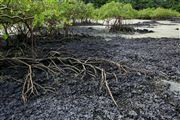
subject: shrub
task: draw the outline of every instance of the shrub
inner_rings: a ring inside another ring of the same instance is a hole
[[[175,17],[179,16],[180,13],[174,10],[162,8],[155,8],[157,9],[153,8],[146,8],[148,9],[139,10],[138,13],[138,18],[145,19],[155,18],[159,18],[160,20],[160,18]]]
[[[13,1],[6,2],[8,1],[0,1],[1,3],[0,20],[0,24],[6,29],[5,31],[7,32],[7,29],[13,27],[11,26],[16,27],[17,29],[14,34],[25,34],[29,31],[31,32],[31,36],[34,27],[43,25],[44,24],[49,25],[49,23],[52,23],[52,20],[58,20],[59,16],[59,13],[58,2],[55,1],[57,0],[46,0],[40,1],[22,0],[13,0]],[[19,27],[21,28],[18,28],[17,27],[17,25]],[[19,31],[17,30],[20,29],[22,29]],[[23,33],[21,32],[25,32],[26,33]]]
[[[131,4],[125,4],[117,2],[112,1],[112,2],[106,4],[102,6],[99,10],[99,15],[98,15],[100,19],[112,18],[117,17],[129,18],[133,18],[137,15],[137,11],[136,10],[132,8]]]
[[[101,7],[98,11],[98,17],[101,19],[111,18],[120,16],[120,9],[122,8],[122,4],[121,3],[112,1],[112,2],[106,4]]]
[[[61,3],[60,8],[60,16],[63,16],[64,18],[64,20],[66,24],[70,24],[72,20],[75,22],[75,20],[81,20],[85,18],[86,10],[86,6],[82,1],[76,0],[69,0],[67,1],[65,0]]]
[[[137,15],[138,14],[136,10],[134,9],[133,8],[131,4],[124,4],[121,9],[121,16],[123,16],[125,18],[135,18]]]
[[[177,11],[180,12],[180,2],[178,3],[171,8]]]
[[[155,9],[151,17],[154,18],[161,18],[174,17],[179,16],[179,13],[177,11],[169,9],[162,8],[158,8],[156,9]]]
[[[154,12],[155,8],[146,8],[148,9],[139,10],[138,13],[138,18],[145,19],[150,19],[152,15]]]
[[[87,4],[86,5],[85,18],[88,19],[94,19],[94,13],[95,9],[93,4],[91,3],[89,3]]]

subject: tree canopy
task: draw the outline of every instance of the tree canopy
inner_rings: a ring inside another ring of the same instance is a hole
[[[143,9],[148,8],[148,7],[152,8],[153,7],[158,8],[156,7],[170,8],[174,9],[178,11],[180,11],[180,0],[82,0],[86,3],[93,3],[96,7],[100,7],[105,4],[109,2],[114,1],[124,3],[128,3],[132,4],[133,8],[138,9],[136,10]]]

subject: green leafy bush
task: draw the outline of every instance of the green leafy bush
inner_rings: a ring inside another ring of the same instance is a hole
[[[125,4],[117,2],[112,1],[112,2],[106,4],[102,6],[99,10],[99,18],[103,19],[110,18],[118,17],[129,18],[133,18],[137,15],[137,11],[136,10],[132,8],[131,4]]]
[[[85,18],[87,14],[86,10],[87,11],[86,5],[81,1],[79,0],[67,0],[69,1],[64,0],[60,5],[60,16],[63,16],[64,18],[64,20],[63,20],[66,24],[70,24],[72,21],[85,19]]]
[[[121,16],[123,16],[125,18],[135,18],[138,14],[137,10],[133,9],[132,5],[130,4],[124,4],[121,10]]]
[[[154,10],[152,16],[150,17],[155,18],[161,18],[172,17],[179,16],[179,13],[177,11],[169,9],[162,8],[158,8]]]
[[[180,2],[176,4],[172,7],[172,9],[177,11],[180,12]]]
[[[19,33],[18,29],[20,29],[21,34],[27,34],[27,32],[31,32],[31,36],[34,27],[43,25],[44,24],[49,25],[52,20],[54,20],[54,21],[59,19],[59,9],[58,2],[55,0],[44,0],[40,1],[22,0],[11,0],[9,1],[3,0],[0,1],[1,6],[0,17],[0,23],[3,27],[4,26],[7,35],[7,29],[13,27],[17,29],[15,34],[19,34]],[[19,28],[17,28],[18,26]],[[23,32],[25,33],[22,33]]]
[[[94,19],[94,13],[95,9],[93,4],[91,3],[89,3],[87,4],[86,5],[85,18],[86,19]]]
[[[152,15],[154,12],[155,8],[146,8],[148,9],[139,10],[138,13],[138,18],[145,19],[150,19]]]
[[[155,8],[157,9],[153,8],[146,8],[148,9],[139,10],[138,13],[138,18],[144,19],[159,18],[160,19],[170,17],[178,17],[180,13],[174,10],[162,8]]]
[[[103,19],[117,17],[121,15],[121,8],[123,7],[123,3],[122,5],[121,3],[112,1],[112,2],[106,4],[101,7],[98,11],[98,18]]]

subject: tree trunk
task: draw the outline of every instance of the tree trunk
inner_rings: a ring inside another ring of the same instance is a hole
[[[36,42],[34,38],[32,25],[27,23],[26,21],[25,24],[28,29],[30,33],[30,38],[31,44],[32,56],[35,57],[34,55],[34,51],[36,44]]]

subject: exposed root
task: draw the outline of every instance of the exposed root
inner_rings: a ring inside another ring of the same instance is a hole
[[[0,66],[9,67],[24,67],[27,72],[25,75],[23,83],[22,94],[22,99],[25,103],[26,102],[29,96],[32,95],[38,95],[39,93],[39,89],[40,89],[46,92],[49,91],[54,92],[54,88],[46,87],[42,86],[39,84],[34,80],[35,74],[35,70],[39,70],[46,73],[46,76],[48,79],[50,74],[53,77],[57,75],[65,73],[67,71],[82,79],[87,75],[90,75],[91,77],[98,78],[100,77],[100,90],[103,86],[107,89],[108,93],[110,96],[115,105],[118,106],[114,98],[107,81],[107,76],[109,75],[114,76],[114,80],[119,80],[118,79],[115,73],[107,72],[104,67],[99,67],[100,65],[105,64],[109,64],[117,68],[119,70],[116,72],[119,72],[123,74],[127,74],[128,72],[125,66],[110,60],[93,58],[89,58],[86,60],[82,60],[70,57],[60,57],[58,52],[54,51],[48,54],[49,56],[45,58],[38,58],[38,59],[18,57],[14,58],[5,58],[1,57],[0,60]]]
[[[105,77],[104,82],[110,96],[116,106],[118,107],[118,105],[113,96],[107,81],[106,79],[106,75],[104,71],[104,73]]]

